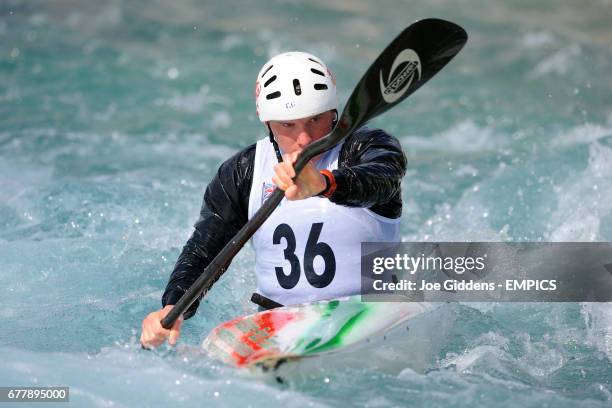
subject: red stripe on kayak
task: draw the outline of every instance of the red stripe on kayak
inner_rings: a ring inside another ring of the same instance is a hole
[[[243,318],[234,319],[221,325],[219,328],[235,332],[239,329],[242,334],[236,339],[236,343],[248,346],[253,352],[247,355],[240,354],[236,351],[231,351],[231,356],[237,366],[246,366],[268,355],[275,355],[277,351],[269,348],[275,344],[266,344],[273,336],[290,322],[298,319],[299,314],[292,311],[271,310],[260,313],[247,320]],[[237,327],[239,323],[246,324],[253,327],[246,331],[241,330]],[[238,348],[234,345],[230,345],[233,349]]]

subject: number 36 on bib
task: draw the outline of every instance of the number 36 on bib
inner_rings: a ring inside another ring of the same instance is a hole
[[[273,240],[273,245],[280,245],[283,238],[285,240],[286,246],[283,252],[285,259],[290,263],[290,269],[288,274],[282,266],[275,266],[276,275],[280,286],[286,289],[290,289],[296,286],[299,281],[302,267],[306,278],[309,284],[316,288],[323,288],[329,285],[334,278],[336,271],[336,260],[332,249],[329,244],[322,242],[318,242],[323,226],[323,222],[312,224],[307,241],[302,259],[302,263],[296,252],[296,240],[294,232],[290,226],[285,223],[278,225],[274,231]],[[325,266],[322,274],[316,274],[314,267],[314,258],[321,255]]]

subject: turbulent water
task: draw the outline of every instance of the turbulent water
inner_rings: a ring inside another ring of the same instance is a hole
[[[369,369],[366,355],[361,369],[327,366],[325,375],[279,385],[241,376],[198,352],[197,345],[209,330],[220,322],[256,309],[247,299],[254,286],[252,249],[246,247],[204,301],[197,316],[185,323],[179,348],[142,351],[137,343],[141,318],[160,306],[160,297],[172,267],[197,218],[205,186],[225,158],[266,134],[254,115],[253,78],[269,55],[296,48],[320,55],[337,74],[341,102],[383,47],[410,22],[427,17],[443,17],[464,26],[470,36],[469,44],[449,66],[405,102],[372,123],[400,138],[410,162],[403,186],[402,240],[412,241],[474,240],[485,241],[612,241],[612,2],[608,0],[568,0],[483,2],[475,0],[390,1],[340,0],[243,2],[189,1],[2,1],[0,2],[0,367],[0,386],[51,385],[70,386],[72,406],[344,406],[349,402],[366,406],[610,406],[612,402],[612,308],[607,304],[457,304],[444,308],[436,318],[454,322],[425,370],[406,369],[396,376]],[[439,341],[440,331],[426,334]]]

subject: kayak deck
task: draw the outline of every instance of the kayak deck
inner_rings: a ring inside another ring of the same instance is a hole
[[[234,319],[220,325],[211,331],[203,343],[203,347],[211,356],[235,367],[252,367],[256,365],[272,368],[286,361],[340,350],[376,335],[384,333],[393,327],[433,308],[432,304],[400,302],[396,303],[374,302],[360,302],[360,295],[346,298],[278,308]]]

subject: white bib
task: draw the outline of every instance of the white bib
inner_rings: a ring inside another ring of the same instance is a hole
[[[348,207],[335,204],[326,198],[312,197],[304,200],[290,201],[285,199],[253,236],[252,241],[256,254],[255,271],[259,293],[284,305],[302,303],[359,294],[361,283],[361,242],[376,241],[399,241],[400,218],[391,219],[378,215],[366,208]],[[272,193],[275,186],[272,181],[274,166],[278,162],[272,143],[266,138],[257,142],[253,178],[249,200],[249,220]],[[341,144],[323,155],[315,166],[319,169],[336,170]]]

